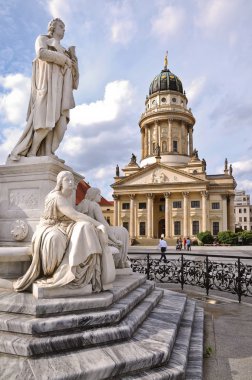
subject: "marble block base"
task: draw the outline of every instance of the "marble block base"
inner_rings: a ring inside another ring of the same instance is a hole
[[[134,273],[132,269],[133,268],[117,268],[116,271],[116,275],[132,275]]]
[[[84,287],[80,288],[71,288],[64,286],[55,288],[45,287],[42,286],[38,284],[34,283],[32,288],[33,296],[37,299],[43,299],[60,298],[82,296],[88,295],[92,293],[92,285],[90,284]]]
[[[23,275],[27,270],[30,264],[31,260],[31,246],[23,247],[8,247],[0,247],[0,278],[9,279],[17,278]]]
[[[0,196],[0,245],[3,246],[9,245],[18,246],[29,243],[34,232],[35,228],[38,223],[44,207],[45,196],[55,187],[57,174],[64,169],[72,172],[76,181],[76,185],[83,177],[73,171],[70,167],[65,165],[55,158],[44,156],[40,157],[23,157],[17,162],[8,160],[6,165],[0,165],[0,185],[1,189]]]

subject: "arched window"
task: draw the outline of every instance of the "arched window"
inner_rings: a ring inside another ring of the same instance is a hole
[[[167,152],[167,142],[166,141],[162,141],[162,151],[163,153]]]

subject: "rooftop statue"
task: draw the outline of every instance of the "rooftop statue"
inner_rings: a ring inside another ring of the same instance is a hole
[[[68,51],[60,43],[64,36],[65,30],[65,26],[62,20],[56,18],[51,21],[48,26],[48,33],[37,37],[35,44],[36,57],[32,65],[32,69],[31,92],[27,115],[27,124],[19,140],[10,155],[11,160],[18,161],[21,156],[53,156],[60,144],[64,136],[69,120],[69,110],[75,107],[73,95],[73,89],[77,89],[79,79],[77,58],[75,54],[75,47],[69,47]]]
[[[72,173],[68,171],[63,171],[58,174],[56,187],[46,196],[44,212],[35,232],[32,239],[32,262],[26,273],[22,277],[15,281],[13,286],[16,291],[23,291],[36,281],[40,286],[52,288],[66,286],[69,288],[84,287],[89,284],[92,284],[92,291],[97,292],[111,288],[115,277],[115,270],[113,258],[108,245],[108,238],[105,226],[87,215],[76,211],[72,204],[72,197],[74,190],[74,179]]]
[[[105,226],[109,241],[109,245],[117,248],[119,252],[119,258],[117,259],[115,254],[115,260],[116,268],[121,268],[130,267],[130,262],[127,258],[129,238],[128,232],[126,228],[119,226],[110,226],[104,217],[100,205],[97,203],[101,201],[101,193],[99,189],[92,187],[88,189],[84,200],[80,202],[77,208],[78,211],[87,215],[94,219]]]

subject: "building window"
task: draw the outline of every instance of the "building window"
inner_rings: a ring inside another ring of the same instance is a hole
[[[145,222],[140,222],[139,225],[139,235],[142,236],[146,234],[145,226]]]
[[[242,209],[239,208],[239,213],[242,213]]]
[[[162,151],[163,153],[167,152],[167,143],[168,142],[164,141],[162,143]]]
[[[180,201],[174,201],[173,204],[173,208],[176,209],[182,208],[182,202]]]
[[[191,208],[200,208],[200,201],[191,201]]]
[[[177,141],[173,141],[173,152],[177,152],[178,150],[178,142]]]
[[[212,205],[212,209],[220,209],[220,203],[218,202],[213,202]]]
[[[193,235],[197,235],[199,232],[199,221],[193,221],[192,224],[192,233]]]
[[[244,217],[244,222],[247,222],[247,217]]]
[[[122,203],[122,209],[125,210],[129,210],[130,208],[130,203]]]
[[[110,225],[110,217],[106,217],[106,220],[109,225]]]
[[[174,235],[181,235],[181,222],[179,221],[175,221],[174,224]]]
[[[219,222],[213,222],[213,234],[214,236],[218,235],[219,231]]]
[[[239,217],[239,222],[242,222],[242,217]]]
[[[139,209],[146,209],[146,202],[139,202]]]
[[[159,205],[159,210],[160,212],[164,212],[165,210],[165,206],[166,205],[163,204]]]
[[[128,231],[129,229],[129,222],[123,222],[123,227],[127,229]]]
[[[245,209],[244,207],[244,213],[248,212],[247,211],[246,207]]]
[[[250,217],[250,222],[252,222],[252,217]]]
[[[245,229],[243,230],[247,230],[247,226],[242,227]]]

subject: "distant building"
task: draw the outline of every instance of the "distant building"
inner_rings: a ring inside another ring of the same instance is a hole
[[[118,167],[113,187],[115,225],[122,225],[129,230],[130,237],[138,240],[146,238],[151,239],[160,237],[162,233],[167,238],[176,238],[180,236],[188,236],[195,237],[199,231],[210,230],[214,236],[220,231],[235,230],[234,211],[234,191],[236,183],[232,173],[232,165],[228,166],[228,162],[225,158],[223,174],[208,175],[206,168],[207,164],[205,160],[199,158],[198,152],[193,145],[193,136],[195,120],[191,110],[187,105],[188,101],[180,79],[167,68],[167,58],[166,56],[164,69],[151,82],[148,95],[145,101],[145,112],[141,115],[139,123],[141,139],[141,160],[139,165],[134,154],[126,167],[122,169],[125,175],[120,175]]]
[[[252,207],[250,203],[250,195],[246,194],[245,191],[240,190],[235,192],[234,204],[235,224],[236,229],[241,229],[251,231],[252,229]]]

